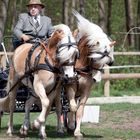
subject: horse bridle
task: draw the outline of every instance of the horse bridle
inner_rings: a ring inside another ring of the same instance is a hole
[[[104,58],[104,57],[108,57],[111,61],[111,56],[110,58],[109,53],[106,49],[104,52],[96,52],[98,51],[91,53],[94,54],[100,54],[102,56],[98,58],[97,57],[95,61],[95,59],[92,61],[96,62]]]
[[[76,40],[75,42],[71,42],[70,37],[69,35],[68,38],[69,42],[68,43],[64,43],[57,46],[59,48],[66,46],[70,47],[69,48],[74,45],[77,45]]]
[[[76,48],[75,46],[77,45],[76,40],[75,42],[71,42],[70,37],[69,35],[68,37],[68,43],[66,43],[58,44],[57,46],[56,57],[58,53],[58,51],[60,48],[63,48],[67,46],[70,50],[70,47]],[[65,65],[70,66],[75,64],[75,62],[73,62],[69,63],[65,62],[64,64],[63,62],[63,66],[67,66]],[[79,58],[79,50],[78,53],[75,59]],[[60,50],[62,51],[64,49]],[[58,58],[57,59],[59,62]],[[77,48],[77,49],[78,49],[79,48]],[[60,53],[60,52],[59,51],[59,53]]]

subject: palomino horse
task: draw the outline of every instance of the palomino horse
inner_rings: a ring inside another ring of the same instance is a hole
[[[79,102],[77,102],[77,109],[76,113],[71,111],[68,114],[68,123],[67,127],[74,132],[74,136],[78,138],[78,139],[82,137],[83,137],[83,135],[80,128],[85,104],[90,94],[91,89],[95,82],[99,82],[101,79],[101,71],[102,71],[105,64],[111,65],[112,64],[114,60],[113,53],[113,47],[115,43],[115,41],[111,41],[99,26],[93,23],[92,23],[79,14],[79,13],[75,11],[73,12],[77,20],[78,25],[78,29],[75,33],[75,35],[77,39],[78,45],[77,43],[80,53],[80,57],[76,62],[75,68],[78,74],[78,84],[73,84],[66,86],[66,91],[68,99],[69,100],[73,99],[77,97]],[[76,122],[76,127],[75,124],[75,120]]]
[[[47,137],[46,136],[45,127],[46,113],[48,110],[48,108],[51,103],[55,97],[57,93],[59,93],[58,89],[59,89],[61,77],[71,78],[75,77],[74,64],[79,52],[76,45],[75,40],[68,26],[64,25],[65,24],[61,24],[54,27],[54,32],[48,41],[47,46],[47,47],[39,40],[38,42],[36,39],[34,44],[28,43],[26,43],[20,46],[15,50],[12,61],[13,65],[11,69],[10,70],[9,78],[7,86],[8,94],[5,98],[0,100],[0,105],[3,105],[3,110],[7,110],[7,106],[10,112],[10,115],[7,134],[12,135],[13,131],[13,114],[15,106],[15,104],[16,92],[21,83],[22,83],[34,90],[35,96],[39,97],[41,104],[42,110],[38,117],[34,121],[32,125],[33,128],[35,128],[39,129],[39,135],[43,138]],[[54,91],[57,90],[57,92]]]

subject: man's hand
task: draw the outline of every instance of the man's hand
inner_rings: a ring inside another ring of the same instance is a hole
[[[23,34],[21,37],[21,39],[25,42],[29,40],[30,40],[30,36]]]

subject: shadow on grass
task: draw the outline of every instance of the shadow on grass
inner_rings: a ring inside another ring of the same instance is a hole
[[[103,138],[103,136],[97,135],[93,135],[95,134],[91,135],[84,135],[84,139],[88,138],[89,139],[98,139],[101,140],[99,139]]]
[[[7,134],[6,136],[7,126],[1,127],[0,132],[0,134],[1,132],[0,137],[7,138],[17,138],[15,137],[22,138],[29,138],[34,139],[39,138],[38,133],[39,135],[39,130],[32,130],[30,129],[27,136],[25,136],[21,135],[19,131],[21,126],[20,124],[16,124],[15,126],[14,124],[14,132],[12,137],[9,137]],[[56,129],[56,127],[54,126],[50,126],[46,125],[46,129],[47,137],[50,138],[54,139],[55,137],[55,139],[60,138],[65,138],[63,139],[68,138],[72,138],[73,136],[74,135],[70,135],[66,133],[63,134],[65,135],[60,136],[60,135],[58,136]]]
[[[58,135],[56,129],[56,127],[54,126],[46,125],[46,129],[47,137],[53,139],[61,138],[62,139],[71,138],[69,139],[74,139],[74,135],[73,134],[69,134],[66,132],[62,135]],[[10,138],[17,138],[15,137],[22,138],[29,138],[34,139],[39,138],[38,133],[39,135],[39,131],[37,130],[33,130],[33,131],[30,129],[27,136],[26,137],[20,134],[19,130],[20,130],[21,125],[19,124],[15,125],[14,126],[14,133],[12,137]],[[85,140],[86,139],[99,139],[103,138],[103,136],[91,134],[90,135],[88,134],[83,134]],[[2,138],[9,137],[6,135],[7,127],[2,127],[0,130],[1,133],[2,131],[2,135],[0,135],[0,137],[4,137]]]

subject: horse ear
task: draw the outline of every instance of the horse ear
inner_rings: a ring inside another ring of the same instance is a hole
[[[110,45],[110,47],[113,47],[116,43],[116,41],[112,41]]]
[[[73,32],[73,37],[76,38],[79,32],[78,28],[77,30],[76,28]]]
[[[64,35],[64,31],[59,29],[60,30],[56,30],[56,32],[58,35],[60,39],[64,37],[65,33]]]

